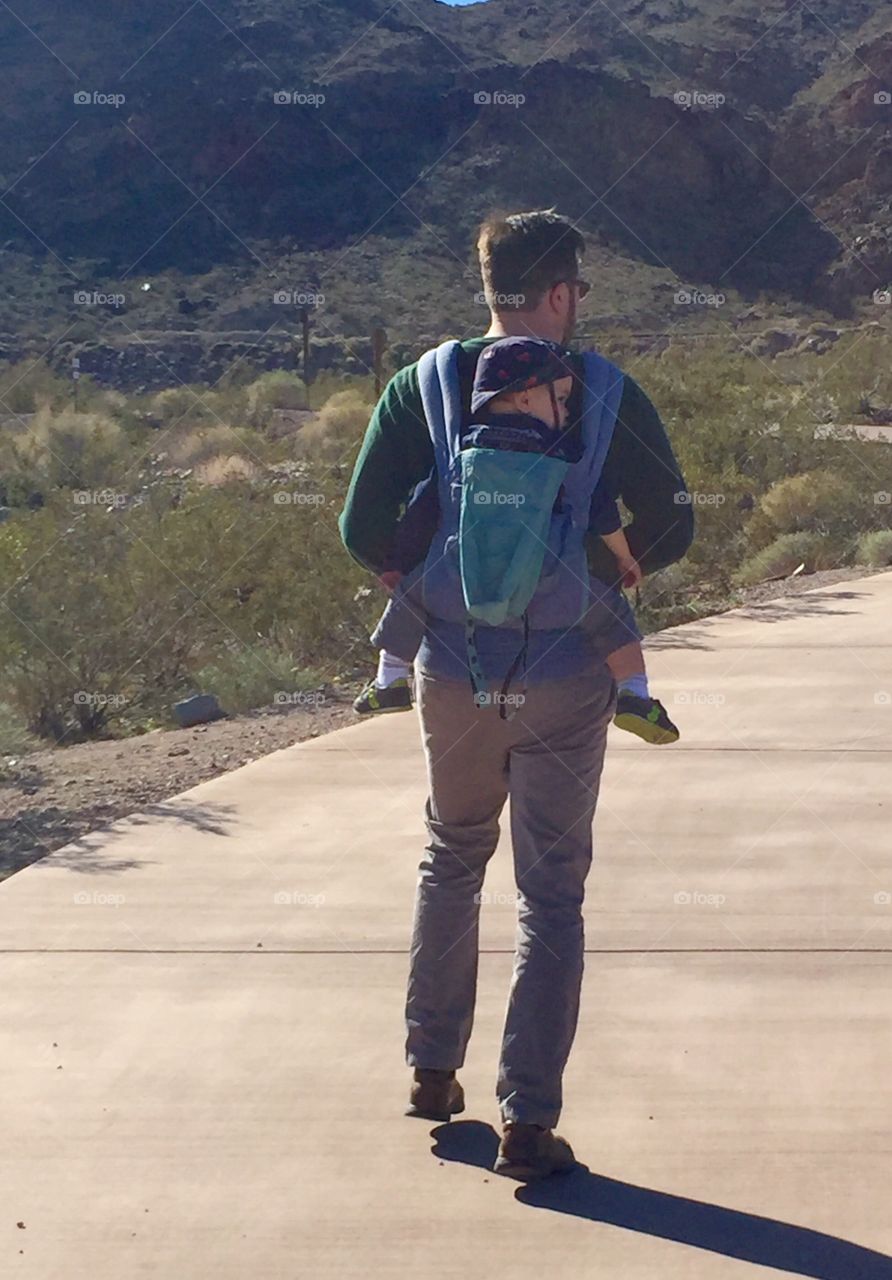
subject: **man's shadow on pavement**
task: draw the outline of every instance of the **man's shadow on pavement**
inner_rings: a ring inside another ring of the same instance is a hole
[[[582,1164],[576,1170],[527,1185],[517,1184],[516,1199],[521,1203],[613,1225],[818,1280],[892,1280],[892,1257],[811,1229],[619,1181],[593,1173]],[[493,1127],[482,1122],[470,1120],[447,1123],[431,1131],[436,1141],[432,1154],[441,1159],[492,1169],[500,1140]]]

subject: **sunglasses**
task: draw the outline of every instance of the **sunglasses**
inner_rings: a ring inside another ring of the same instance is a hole
[[[570,286],[575,286],[578,290],[578,296],[580,301],[586,297],[592,287],[590,282],[577,277],[572,279],[556,281],[552,287],[561,283],[566,283]]]

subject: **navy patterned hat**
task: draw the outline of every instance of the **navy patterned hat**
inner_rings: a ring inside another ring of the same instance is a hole
[[[471,401],[471,413],[476,414],[494,397],[507,391],[516,391],[549,384],[572,375],[571,353],[558,343],[542,339],[514,336],[497,340],[483,350],[477,361]]]

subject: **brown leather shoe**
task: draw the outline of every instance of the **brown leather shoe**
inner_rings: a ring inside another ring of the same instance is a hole
[[[453,1071],[415,1068],[409,1106],[406,1110],[405,1115],[439,1121],[448,1121],[452,1115],[462,1113],[465,1108],[464,1092]]]
[[[522,1181],[530,1181],[546,1177],[554,1173],[567,1173],[576,1167],[576,1161],[569,1143],[551,1130],[532,1125],[509,1122],[503,1125],[503,1136],[494,1168],[494,1172]]]

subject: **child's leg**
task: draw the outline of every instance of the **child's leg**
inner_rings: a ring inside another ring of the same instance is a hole
[[[410,671],[410,664],[406,661],[389,652],[385,649],[380,649],[379,654],[378,670],[375,679],[376,685],[380,688],[387,688],[399,679],[407,679]]]
[[[629,692],[640,698],[649,698],[649,691],[643,652],[641,644],[637,641],[633,641],[613,651],[607,658],[607,664],[617,684],[618,692]]]

